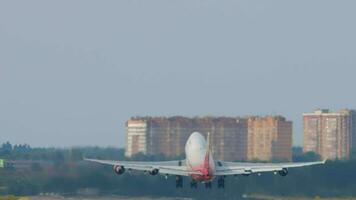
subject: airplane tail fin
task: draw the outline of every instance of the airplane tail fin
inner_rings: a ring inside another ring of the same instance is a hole
[[[211,137],[210,132],[208,132],[207,137],[207,150],[209,154],[211,151]]]
[[[207,135],[207,150],[205,158],[205,164],[208,165],[209,165],[209,162],[211,150],[211,141],[210,132],[208,132]]]

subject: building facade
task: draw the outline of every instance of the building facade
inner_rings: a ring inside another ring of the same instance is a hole
[[[292,122],[288,121],[284,118],[279,116],[276,117],[272,116],[265,117],[250,117],[247,119],[248,125],[248,137],[247,160],[271,160],[275,159],[280,160],[291,160],[292,134]]]
[[[303,130],[304,134],[303,143],[303,151],[306,152],[312,151],[320,155],[322,159],[349,159],[352,147],[356,145],[355,120],[355,111],[346,109],[342,110],[338,112],[330,112],[326,110],[317,110],[311,113],[303,113]]]
[[[292,135],[292,127],[291,122],[287,122],[284,118],[280,117],[249,118],[215,117],[190,118],[184,117],[136,117],[127,121],[126,126],[126,149],[125,153],[126,157],[130,157],[140,152],[149,155],[157,155],[161,154],[172,157],[179,156],[184,154],[185,144],[191,133],[197,131],[205,135],[209,132],[211,133],[212,150],[215,158],[221,160],[232,161],[236,161],[252,159],[269,160],[274,157],[278,157],[286,160],[290,160],[290,156]],[[249,148],[251,144],[254,148]]]
[[[216,158],[227,160],[246,160],[246,155],[247,133],[246,120],[233,118],[214,118],[210,117],[200,118],[172,117],[168,118],[164,117],[138,117],[136,118],[132,118],[126,122],[126,147],[125,156],[130,157],[140,152],[149,155],[157,155],[161,154],[173,157],[183,155],[185,151],[185,144],[191,133],[197,131],[205,135],[209,132],[211,133],[212,150]]]
[[[147,132],[148,128],[147,121],[146,119],[131,119],[126,122],[126,128],[125,151],[125,155],[126,157],[130,157],[140,152],[144,154],[147,154]]]

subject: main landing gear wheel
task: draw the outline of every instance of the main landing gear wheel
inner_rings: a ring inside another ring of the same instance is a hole
[[[224,177],[219,177],[218,180],[218,188],[224,188],[225,186],[225,182]]]
[[[205,188],[210,189],[212,188],[212,186],[211,182],[206,182],[205,184]]]
[[[183,188],[183,178],[180,176],[176,176],[176,188]]]
[[[192,188],[197,189],[198,183],[195,181],[191,181],[190,186]]]
[[[283,177],[288,175],[288,171],[287,168],[283,168],[282,170],[278,172],[282,177],[283,175]]]

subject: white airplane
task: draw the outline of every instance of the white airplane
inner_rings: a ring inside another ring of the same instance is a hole
[[[214,161],[211,151],[210,136],[208,132],[207,143],[203,136],[199,132],[195,132],[190,135],[187,141],[185,148],[186,159],[174,161],[152,162],[119,161],[89,159],[84,160],[108,165],[112,165],[115,172],[120,175],[124,173],[126,169],[130,170],[134,170],[147,172],[151,175],[164,174],[167,178],[170,174],[176,176],[176,188],[183,188],[183,176],[190,176],[192,180],[190,184],[191,188],[197,188],[197,183],[200,182],[205,183],[205,188],[211,188],[211,183],[214,178],[218,176],[218,188],[224,188],[225,184],[224,177],[231,175],[243,175],[247,176],[253,173],[271,172],[278,173],[282,176],[286,176],[288,173],[288,168],[308,166],[321,164],[325,164],[326,160],[322,161],[314,162],[286,163],[257,163],[235,162]]]

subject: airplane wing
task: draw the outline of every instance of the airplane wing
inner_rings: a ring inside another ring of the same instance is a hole
[[[181,160],[177,161],[173,161],[151,162],[147,162],[125,161],[114,161],[108,160],[88,159],[84,159],[84,160],[97,163],[114,166],[119,166],[125,168],[123,169],[150,172],[158,173],[166,175],[172,175],[187,176],[196,174],[199,175],[201,174],[198,172],[189,171],[185,165],[185,162]],[[154,175],[156,174],[151,174]]]
[[[270,172],[278,172],[282,175],[287,175],[288,171],[287,170],[288,168],[292,168],[308,166],[315,165],[325,164],[326,160],[322,161],[312,162],[307,162],[285,163],[255,163],[233,162],[227,162],[217,161],[217,167],[215,175],[217,176],[234,175],[241,175],[239,174],[248,175],[253,173]]]

